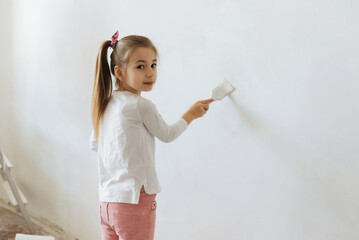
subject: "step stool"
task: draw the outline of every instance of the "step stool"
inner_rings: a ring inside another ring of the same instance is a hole
[[[2,151],[0,149],[0,173],[4,181],[2,185],[3,185],[12,205],[18,207],[18,208],[21,212],[25,220],[29,230],[31,234],[35,234],[35,228],[29,217],[25,208],[25,204],[28,204],[27,200],[20,190],[17,187],[12,176],[11,177],[10,171],[13,167],[13,166]]]

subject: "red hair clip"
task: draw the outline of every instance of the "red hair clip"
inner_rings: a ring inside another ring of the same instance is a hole
[[[119,34],[117,30],[116,32],[112,37],[112,41],[110,46],[114,49],[115,46],[118,41],[118,39],[117,41]]]

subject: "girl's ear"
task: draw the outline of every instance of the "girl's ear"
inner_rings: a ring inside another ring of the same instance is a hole
[[[122,71],[118,65],[117,64],[114,68],[116,77],[121,81],[123,80],[124,76],[122,72]]]

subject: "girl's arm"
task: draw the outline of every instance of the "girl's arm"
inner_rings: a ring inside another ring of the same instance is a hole
[[[188,126],[194,119],[195,119],[193,115],[190,111],[188,111],[182,115],[182,117],[185,121],[186,120]]]
[[[147,99],[143,98],[138,98],[138,110],[141,117],[145,126],[149,132],[160,140],[167,143],[173,141],[178,137],[187,129],[188,125],[187,121],[182,117],[177,120],[174,124],[168,125],[164,120],[161,115],[158,111],[154,103]]]
[[[212,97],[211,99],[207,99],[198,101],[196,102],[191,106],[187,112],[182,115],[182,118],[185,119],[188,125],[195,119],[201,117],[207,112],[209,108],[209,104],[213,102],[214,100]]]

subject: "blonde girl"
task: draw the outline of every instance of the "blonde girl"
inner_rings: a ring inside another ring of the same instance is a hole
[[[102,240],[126,240],[130,239],[147,240],[153,240],[154,236],[157,204],[156,196],[161,190],[155,167],[155,137],[164,142],[171,142],[181,135],[193,120],[203,116],[208,110],[213,99],[208,99],[195,102],[175,123],[169,125],[165,122],[152,101],[141,96],[141,91],[150,92],[157,81],[157,67],[158,53],[156,47],[147,37],[134,35],[126,36],[119,40],[117,31],[110,40],[103,42],[97,56],[92,102],[92,117],[93,129],[90,139],[90,148],[98,153],[99,189],[99,207],[102,236]],[[107,59],[109,47],[112,52],[110,56],[110,64]],[[115,77],[115,88],[114,90],[111,75]]]

